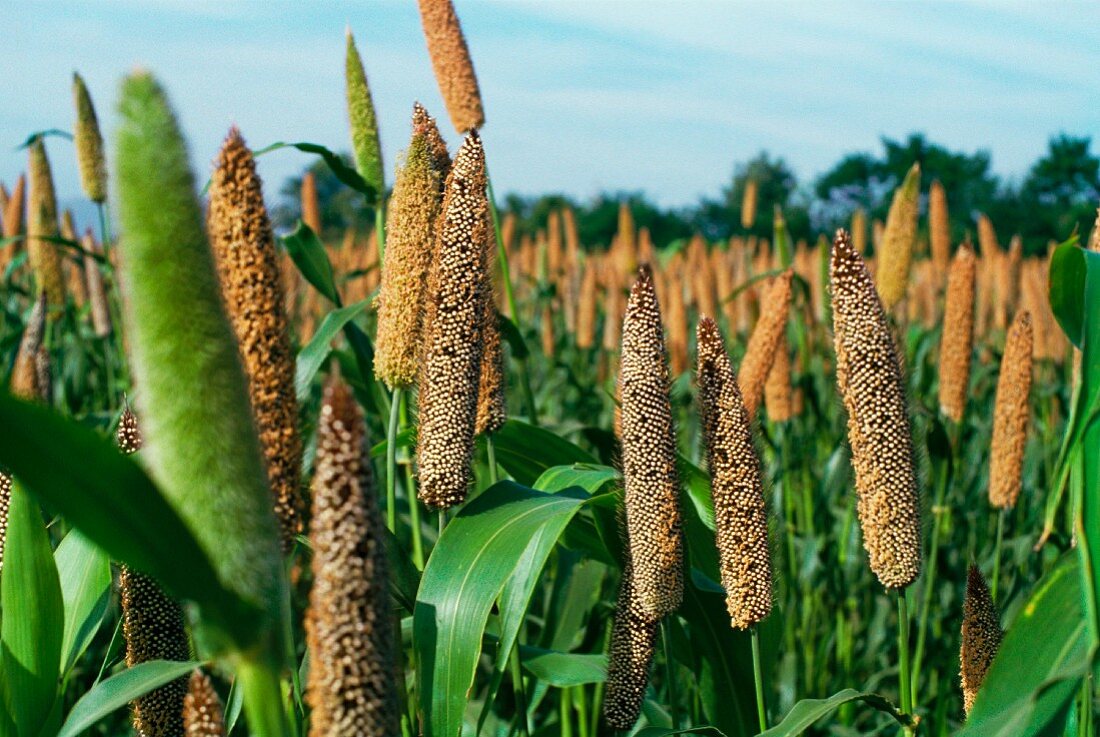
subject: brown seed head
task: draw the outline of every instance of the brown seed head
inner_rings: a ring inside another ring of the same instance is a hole
[[[312,171],[307,171],[303,176],[301,183],[300,195],[301,205],[301,219],[320,239],[322,232],[322,221],[315,176]]]
[[[867,240],[867,216],[865,211],[861,208],[857,208],[852,214],[851,223],[851,234],[854,250],[861,255],[866,254]]]
[[[739,629],[748,629],[766,618],[772,610],[773,584],[768,537],[768,521],[758,458],[753,445],[750,420],[716,322],[705,316],[697,326],[699,403],[715,516],[716,540],[719,556],[722,583],[726,590],[727,604],[732,626]]]
[[[143,439],[138,424],[136,416],[127,402],[120,417],[116,432],[116,442],[121,451],[127,456],[140,451],[143,445]]]
[[[1007,509],[1015,506],[1021,487],[1022,466],[1030,414],[1029,397],[1032,382],[1033,334],[1031,315],[1026,311],[1020,311],[1008,331],[996,392],[990,462],[989,495],[990,503],[997,508]]]
[[[504,387],[504,362],[503,349],[499,327],[500,319],[491,280],[488,280],[483,296],[482,315],[482,354],[480,371],[476,425],[476,431],[478,435],[495,433],[502,428],[507,418]],[[491,263],[495,254],[495,240],[492,236],[491,222],[487,222],[486,255],[486,262]]]
[[[948,268],[950,257],[950,225],[946,192],[939,180],[934,180],[930,186],[928,211],[930,246],[932,261],[936,271],[937,279],[942,279]]]
[[[764,390],[764,400],[770,420],[774,422],[785,422],[794,416],[794,412],[791,373],[791,361],[786,333],[783,331],[776,349],[775,356],[768,374]]]
[[[306,620],[307,640],[311,662],[306,698],[313,710],[310,734],[314,737],[341,737],[345,735],[399,735],[394,637],[383,526],[370,470],[369,447],[363,416],[350,390],[337,376],[326,386],[319,423],[310,533],[313,550],[312,568],[314,579]]]
[[[445,142],[438,128],[435,118],[431,117],[426,109],[417,101],[414,105],[412,121],[414,139],[418,134],[423,136],[426,142],[433,170],[438,173],[438,186],[440,199],[442,196],[442,190],[451,167],[451,159]]]
[[[110,334],[112,328],[108,300],[100,266],[95,256],[103,254],[90,230],[85,234],[81,242],[85,252],[83,259],[84,265],[84,273],[93,327],[96,336],[101,338]]]
[[[482,350],[483,301],[489,275],[485,264],[487,208],[484,153],[479,136],[471,132],[458,151],[445,189],[445,197],[436,234],[436,246],[428,282],[425,319],[426,340],[419,381],[419,420],[417,454],[420,499],[431,507],[448,507],[463,502],[470,483]]]
[[[626,731],[632,729],[639,716],[647,685],[650,666],[655,651],[658,623],[635,608],[637,598],[633,590],[634,577],[628,560],[623,571],[612,629],[609,653],[607,684],[604,700],[603,711],[605,721],[611,729]]]
[[[877,252],[876,284],[884,306],[888,311],[904,298],[908,287],[910,266],[915,239],[919,207],[920,183],[920,164],[914,162],[900,187],[895,191],[884,230],[881,250]]]
[[[921,564],[919,502],[913,447],[903,381],[895,347],[884,309],[861,256],[853,250],[848,233],[839,230],[834,241],[831,263],[831,280],[837,381],[848,415],[848,432],[858,496],[857,507],[871,569],[887,589],[903,589],[918,577]]]
[[[742,228],[749,229],[755,224],[758,196],[758,182],[754,179],[750,179],[746,182],[744,190],[741,207],[740,220]]]
[[[969,714],[984,679],[1000,645],[1003,635],[997,611],[989,590],[977,566],[971,565],[969,569],[963,617],[960,654],[961,678],[965,712]]]
[[[793,271],[788,269],[773,281],[762,300],[760,317],[753,329],[740,367],[739,380],[742,396],[750,418],[754,417],[763,395],[765,384],[787,323],[791,298]]]
[[[670,378],[664,343],[660,311],[649,268],[643,265],[631,290],[623,323],[619,392],[621,401],[622,450],[628,547],[634,577],[633,590],[637,599],[636,610],[655,621],[674,611],[681,602],[683,590],[683,565],[676,444],[669,393]]]
[[[26,179],[21,173],[4,208],[2,236],[7,239],[23,233]],[[15,246],[8,246],[9,250]]]
[[[397,173],[396,182],[390,202],[389,225],[384,256],[381,287],[376,303],[378,311],[378,328],[374,369],[376,377],[392,388],[410,386],[415,382],[419,367],[419,356],[422,351],[424,292],[434,244],[434,227],[440,208],[440,175],[433,167],[432,156],[426,136],[416,132],[414,123],[414,133],[403,162]]]
[[[48,401],[51,394],[51,386],[49,364],[49,356],[44,344],[47,308],[45,291],[40,293],[30,313],[17,353],[10,380],[10,390],[13,395],[28,400]]]
[[[598,296],[598,275],[596,265],[593,261],[589,261],[584,264],[577,307],[576,328],[576,346],[581,349],[591,349],[595,343],[595,327]]]
[[[201,670],[195,670],[189,679],[187,693],[184,698],[183,709],[184,734],[188,737],[222,737],[226,734],[224,720],[224,708],[209,678]]]
[[[6,533],[13,481],[11,476],[0,469],[0,571],[2,571],[3,565]]]
[[[965,408],[973,348],[976,260],[968,244],[964,243],[957,251],[952,261],[948,275],[939,361],[939,400],[941,409],[945,415],[956,422],[961,422]]]
[[[59,307],[63,305],[65,296],[61,272],[61,261],[57,244],[42,237],[57,237],[59,233],[59,223],[55,192],[51,169],[42,138],[38,136],[29,148],[29,175],[30,183],[28,229],[28,260],[34,273],[38,288],[46,292],[50,307]]]
[[[303,501],[300,489],[302,446],[297,424],[298,410],[294,385],[295,355],[290,344],[285,305],[274,238],[263,199],[262,184],[255,170],[255,160],[236,127],[232,128],[218,156],[211,181],[207,225],[212,250],[215,257],[223,299],[235,333],[248,382],[251,405],[264,456],[284,551],[289,551],[300,531]]]
[[[418,0],[422,24],[437,83],[456,131],[462,134],[478,129],[484,124],[485,118],[476,75],[464,35],[458,18],[451,0]]]

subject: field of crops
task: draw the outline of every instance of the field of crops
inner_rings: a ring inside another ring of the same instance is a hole
[[[86,83],[75,74],[73,127],[30,134],[26,174],[0,191],[0,737],[100,735],[315,737],[697,735],[1095,736],[1100,615],[1100,233],[1048,232],[1048,246],[1028,249],[988,217],[952,211],[953,193],[912,163],[880,220],[856,208],[837,231],[799,231],[758,205],[758,181],[747,180],[732,237],[655,239],[624,200],[610,243],[586,242],[570,205],[550,207],[537,222],[498,203],[488,174],[494,153],[469,48],[450,0],[419,0],[425,38],[445,105],[438,121],[412,99],[408,144],[395,168],[383,166],[371,89],[350,30],[345,74],[352,157],[313,143],[282,144],[318,158],[301,182],[294,228],[276,233],[256,166],[246,132],[231,128],[211,169],[194,172],[170,97],[153,72],[133,71],[109,97],[121,123],[103,138]],[[82,233],[59,207],[49,160],[73,155],[100,222]],[[323,221],[318,170],[374,216],[342,237]],[[462,141],[449,151],[439,128],[448,121]]]

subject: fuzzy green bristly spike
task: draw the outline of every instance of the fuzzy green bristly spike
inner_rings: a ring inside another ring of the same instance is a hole
[[[136,383],[142,387],[140,407],[146,441],[144,454],[156,482],[205,550],[226,587],[267,614],[255,639],[275,633],[285,585],[280,556],[278,530],[272,511],[260,446],[253,424],[246,383],[230,323],[223,310],[212,253],[205,236],[202,216],[184,141],[163,89],[148,72],[138,71],[123,82],[117,138],[117,172],[122,238],[126,328],[130,337]],[[206,633],[213,648],[228,646],[213,633]],[[236,642],[238,648],[254,644]]]
[[[73,74],[73,93],[77,116],[74,135],[82,188],[90,200],[97,203],[103,203],[107,197],[107,174],[103,148],[103,141],[93,103],[83,79],[77,72]]]
[[[346,69],[346,93],[353,146],[357,169],[367,184],[374,188],[380,198],[384,192],[384,174],[377,120],[363,64],[350,29],[347,32]]]

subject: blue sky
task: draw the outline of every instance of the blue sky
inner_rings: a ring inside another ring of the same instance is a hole
[[[1100,134],[1100,3],[771,2],[513,1],[456,0],[481,83],[488,118],[484,134],[496,191],[528,194],[555,191],[586,198],[601,190],[643,190],[664,205],[690,204],[728,181],[733,165],[763,149],[783,155],[805,182],[849,151],[878,151],[880,135],[898,138],[917,130],[956,149],[992,151],[994,169],[1004,176],[1020,176],[1054,133]],[[411,103],[420,99],[442,122],[449,141],[456,143],[430,70],[414,0],[358,2],[100,0],[96,2],[5,2],[0,18],[5,34],[5,72],[0,78],[0,180],[10,182],[25,165],[25,153],[14,149],[32,130],[72,126],[70,74],[77,69],[86,77],[110,138],[119,79],[135,65],[152,69],[167,87],[187,133],[196,168],[203,178],[229,125],[236,122],[255,149],[277,140],[309,140],[339,149],[349,148],[343,92],[344,27],[350,24],[360,46],[379,113],[388,174],[408,138]],[[62,201],[80,196],[71,145],[59,138],[48,142]],[[269,194],[309,161],[301,154],[281,150],[260,159]]]

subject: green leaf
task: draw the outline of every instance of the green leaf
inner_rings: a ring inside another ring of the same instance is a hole
[[[986,676],[964,728],[958,733],[959,737],[1027,737],[1045,734],[1047,729],[1064,719],[1079,689],[1080,681],[1089,668],[1091,646],[1082,604],[1082,589],[1078,557],[1070,552],[1040,581],[1010,627]]]
[[[202,664],[197,661],[173,661],[155,660],[136,665],[100,682],[76,702],[56,737],[75,737],[115,711],[124,707],[135,699],[155,689],[190,673]]]
[[[857,701],[861,701],[881,712],[888,714],[900,724],[904,725],[909,724],[911,720],[897,710],[895,706],[882,696],[873,693],[857,691],[853,689],[845,689],[826,699],[807,699],[799,701],[779,724],[763,733],[760,737],[790,737],[801,734],[818,720],[831,713],[844,704]]]
[[[1070,341],[1079,348],[1082,344],[1084,319],[1085,315],[1084,304],[1087,264],[1084,250],[1077,245],[1077,239],[1074,238],[1059,245],[1051,256],[1049,276],[1049,300],[1053,313]]]
[[[607,672],[607,656],[602,654],[588,654],[566,653],[521,645],[520,650],[521,662],[525,670],[540,680],[552,686],[563,688],[571,686],[600,683],[606,680]]]
[[[546,527],[563,527],[580,508],[585,498],[581,491],[547,494],[507,481],[496,484],[468,503],[447,526],[424,569],[413,617],[414,645],[420,667],[417,672],[421,712],[425,721],[425,733],[437,737],[456,737],[460,734],[467,701],[481,649],[482,637],[491,607],[514,572],[534,538]]]
[[[291,147],[306,153],[319,155],[337,178],[341,182],[364,195],[370,207],[374,207],[377,202],[379,194],[376,188],[368,184],[353,167],[348,166],[340,156],[327,148],[318,144],[307,142],[276,142],[253,152],[256,157],[279,149]]]
[[[331,311],[324,318],[308,344],[300,350],[297,359],[295,386],[298,399],[302,400],[308,396],[313,379],[332,349],[332,341],[345,325],[364,311],[368,305],[368,300],[362,300],[351,305]]]
[[[1080,446],[1076,449],[1082,468],[1081,486],[1076,496],[1079,500],[1075,532],[1079,540],[1078,551],[1081,563],[1081,572],[1086,614],[1090,623],[1090,635],[1093,648],[1100,646],[1100,321],[1096,312],[1100,304],[1100,253],[1085,251],[1087,274],[1083,303],[1089,308],[1084,310],[1082,359],[1080,369],[1080,386],[1077,395],[1078,406],[1073,418],[1081,428]]]
[[[77,530],[71,530],[60,543],[54,555],[59,574],[65,613],[61,668],[62,675],[68,673],[95,635],[103,619],[109,602],[112,577],[109,556]]]
[[[303,277],[334,305],[341,306],[341,300],[335,282],[333,268],[321,241],[308,225],[300,221],[295,230],[282,238],[284,246]]]
[[[529,356],[530,352],[522,335],[518,328],[513,321],[506,316],[498,313],[500,334],[509,345],[513,357],[518,360],[523,360]]]
[[[20,735],[36,735],[48,718],[57,695],[64,623],[64,609],[59,579],[47,531],[38,506],[17,479],[11,491],[4,563],[0,584],[0,604],[4,612],[0,626],[0,637],[7,709]],[[19,433],[6,432],[5,436]]]
[[[572,443],[544,429],[514,419],[508,420],[494,436],[494,441],[497,461],[518,483],[529,486],[534,484],[541,474],[551,467],[582,463],[596,465],[597,461],[588,453]]]
[[[25,487],[51,509],[56,509],[115,560],[120,561],[157,579],[175,598],[195,601],[202,609],[204,618],[247,641],[252,635],[256,610],[224,587],[192,534],[139,465],[97,434],[41,406],[0,394],[0,426],[20,428],[20,432],[0,432],[0,464],[7,466]]]
[[[701,726],[678,730],[675,730],[663,727],[647,727],[637,732],[634,737],[666,737],[674,735],[688,734],[707,735],[711,737],[726,737],[725,733],[713,727],[707,726]]]
[[[608,484],[620,479],[621,475],[616,469],[605,466],[578,463],[565,466],[556,466],[548,469],[539,476],[533,487],[538,490],[556,492],[572,487],[579,487],[591,494],[595,494]]]
[[[18,150],[29,148],[37,139],[53,136],[63,138],[71,141],[74,138],[70,132],[60,129],[47,129],[36,131],[30,134],[17,149]]]

